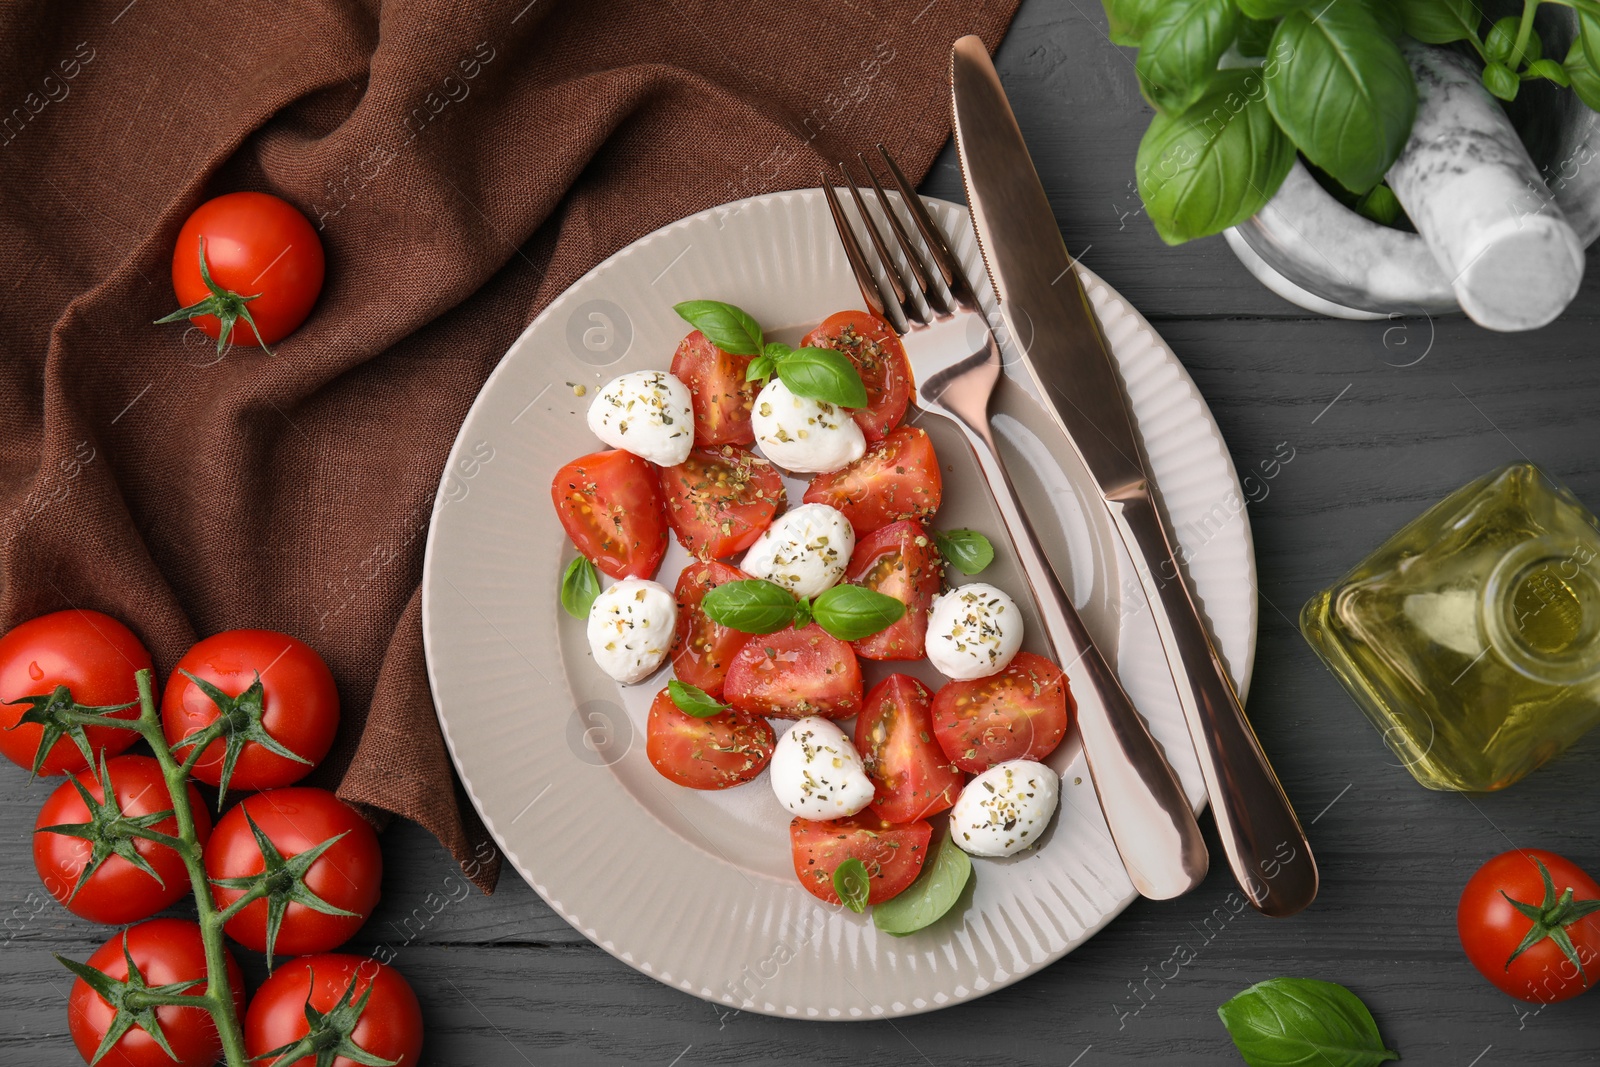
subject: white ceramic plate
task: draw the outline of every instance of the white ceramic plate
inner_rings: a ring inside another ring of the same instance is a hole
[[[1062,811],[1041,847],[1018,858],[975,861],[974,885],[950,916],[905,939],[880,934],[868,917],[824,905],[800,887],[791,868],[787,823],[764,778],[721,794],[682,789],[657,775],[644,754],[645,711],[668,671],[638,687],[619,687],[593,666],[580,622],[566,616],[557,602],[560,577],[573,552],[550,506],[549,485],[561,464],[601,447],[586,429],[584,414],[596,388],[623,371],[666,367],[687,326],[671,310],[682,299],[717,298],[748,309],[776,338],[790,341],[831,312],[862,305],[819,190],[756,197],[692,216],[648,235],[595,268],[548,307],[511,347],[473,404],[447,463],[429,534],[423,586],[423,624],[431,685],[442,729],[466,790],[513,867],[568,922],[617,958],[667,984],[708,1000],[772,1015],[848,1020],[922,1012],[981,995],[1038,970],[1075,948],[1126,907],[1134,895],[1105,829],[1078,745],[1070,738],[1049,761],[1063,774]],[[1177,359],[1142,318],[1091,272],[1079,267],[1121,365],[1154,475],[1189,559],[1189,571],[1240,691],[1249,683],[1256,627],[1255,563],[1239,483],[1211,415]],[[1072,596],[1199,807],[1204,788],[1147,607],[1086,474],[1073,459],[1053,459],[1048,426],[1020,376],[1008,377],[996,399],[999,425],[1025,500],[1050,502],[1062,529],[1045,537],[1052,558],[1070,558]],[[946,469],[941,527],[971,526],[1003,534],[968,453],[940,419],[924,418]],[[931,202],[991,312],[993,300],[964,208]],[[1024,588],[1004,549],[984,578],[1014,591]],[[657,578],[670,587],[686,558],[675,543]]]

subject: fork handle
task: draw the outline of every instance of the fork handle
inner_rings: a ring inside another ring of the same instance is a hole
[[[1079,730],[1096,793],[1113,842],[1138,893],[1150,899],[1167,899],[1182,895],[1201,883],[1210,862],[1195,816],[1173,770],[1083,624],[1052,565],[1047,560],[1002,463],[986,420],[977,426],[958,415],[954,420],[969,440],[993,496],[1059,662],[1070,680]]]

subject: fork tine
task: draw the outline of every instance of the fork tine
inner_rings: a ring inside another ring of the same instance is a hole
[[[838,165],[874,248],[884,269],[884,273],[907,320],[922,323],[926,317],[918,308],[910,294],[910,284],[900,272],[878,226],[872,218],[854,177],[846,162],[841,161]]]
[[[835,226],[863,297],[871,311],[880,317],[887,319],[901,335],[907,331],[907,325],[899,308],[895,307],[891,311],[886,305],[882,292],[838,198],[830,176],[824,170],[821,174],[821,182]]]
[[[977,303],[973,287],[949,246],[943,231],[934,223],[925,205],[882,143],[878,143],[876,147],[887,166],[888,170],[932,256],[933,261],[956,303],[963,306],[975,308]]]
[[[881,210],[905,256],[907,264],[914,276],[920,291],[930,307],[941,313],[949,314],[956,309],[950,299],[940,287],[932,281],[916,243],[911,240],[902,223],[897,212],[893,209],[885,191],[864,153],[857,152],[857,157],[867,175]]]

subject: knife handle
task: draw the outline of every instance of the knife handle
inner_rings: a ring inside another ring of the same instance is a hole
[[[1206,847],[1182,785],[1116,676],[1094,643],[1051,564],[1047,560],[1002,463],[986,420],[976,426],[947,410],[969,440],[993,496],[1055,653],[1070,681],[1079,731],[1095,789],[1113,841],[1137,892],[1150,899],[1169,899],[1187,893],[1203,880],[1210,864]]]
[[[1199,614],[1177,562],[1165,526],[1145,482],[1107,498],[1107,504],[1148,599],[1201,766],[1224,850],[1236,879],[1253,906],[1268,916],[1290,916],[1310,904],[1319,889],[1317,865],[1301,826],[1244,713],[1238,694]],[[1159,561],[1163,572],[1159,581],[1149,561]]]

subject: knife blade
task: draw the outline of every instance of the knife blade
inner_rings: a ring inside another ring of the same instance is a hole
[[[1183,578],[1172,548],[1175,539],[1154,499],[1121,376],[1066,246],[998,75],[981,39],[972,35],[956,41],[951,56],[952,117],[959,159],[976,236],[1010,337],[1054,420],[1094,479],[1148,599],[1196,751],[1229,865],[1251,904],[1269,916],[1292,915],[1310,903],[1319,888],[1316,863],[1295,814],[1244,713],[1237,694]]]

